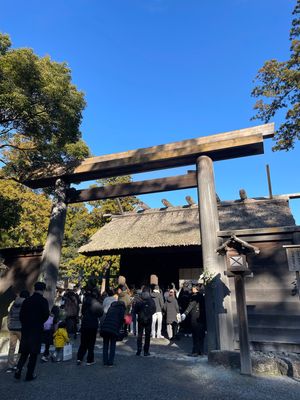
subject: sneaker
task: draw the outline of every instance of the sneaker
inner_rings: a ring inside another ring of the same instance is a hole
[[[42,356],[41,359],[42,362],[48,362],[49,360],[49,358],[45,356]]]
[[[197,353],[188,353],[187,356],[192,357],[197,357],[200,355]]]
[[[89,366],[93,365],[97,362],[93,361],[91,362],[87,362],[86,365]]]
[[[136,356],[140,356],[141,355],[141,351],[137,351],[136,354]]]
[[[164,339],[165,337],[161,335],[156,337],[159,339]]]
[[[145,352],[144,355],[145,356],[149,356],[152,355],[148,352]]]
[[[81,360],[77,360],[76,363],[76,365],[80,366],[81,364]]]
[[[7,368],[5,372],[7,373],[11,373],[15,371],[14,367],[10,367],[8,368]]]

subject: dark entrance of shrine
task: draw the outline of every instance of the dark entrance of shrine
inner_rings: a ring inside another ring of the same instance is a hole
[[[186,248],[182,247],[174,248],[162,248],[148,249],[142,248],[138,250],[128,251],[121,255],[120,274],[126,276],[127,284],[139,287],[144,284],[149,284],[150,275],[155,274],[158,278],[160,287],[166,289],[173,283],[178,288],[180,285],[180,281],[199,278],[202,268],[201,246],[187,246]]]

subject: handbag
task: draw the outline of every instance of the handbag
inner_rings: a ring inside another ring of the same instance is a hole
[[[132,322],[132,315],[130,314],[126,314],[128,315],[125,315],[124,319],[124,323],[127,325],[130,325]]]
[[[66,344],[63,348],[63,361],[67,361],[72,359],[72,344],[70,343],[68,344]]]

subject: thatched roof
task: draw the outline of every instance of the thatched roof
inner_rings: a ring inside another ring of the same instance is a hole
[[[150,248],[200,245],[199,220],[198,205],[187,207],[176,207],[160,209],[152,209],[137,213],[133,212],[113,217],[111,221],[94,234],[86,245],[80,247],[79,252],[85,254],[94,254],[104,252],[119,253],[126,249]],[[221,230],[232,230],[278,227],[295,226],[295,221],[291,213],[287,200],[248,200],[242,201],[220,203],[218,207]]]

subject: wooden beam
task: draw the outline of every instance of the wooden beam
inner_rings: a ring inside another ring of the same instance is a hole
[[[105,199],[110,198],[124,197],[128,196],[159,192],[193,188],[197,186],[196,172],[183,175],[157,179],[112,185],[107,186],[81,190],[69,189],[67,192],[67,203],[74,203]]]
[[[295,232],[300,232],[300,226],[288,226],[286,227],[280,227],[262,228],[246,229],[232,230],[228,230],[218,231],[218,236],[221,237],[230,237],[233,233],[237,236],[249,236],[254,235],[252,236],[261,235],[286,234],[287,234]],[[243,240],[247,240],[245,239],[243,238]]]
[[[102,178],[163,169],[195,164],[198,157],[202,155],[207,155],[214,161],[253,155],[263,153],[263,140],[274,135],[274,123],[224,133],[156,146],[96,157],[86,159],[78,165],[71,168],[68,165],[68,172],[64,169],[57,169],[48,174],[44,173],[37,174],[34,178],[23,182],[26,185],[32,188],[36,188],[52,186],[58,177],[62,178],[67,182],[72,183]]]

